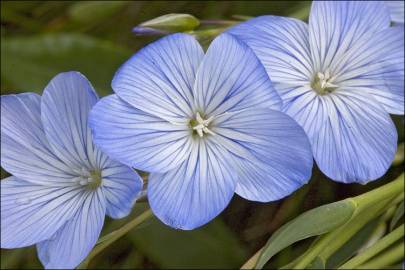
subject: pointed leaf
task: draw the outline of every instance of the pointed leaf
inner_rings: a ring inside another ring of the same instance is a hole
[[[356,205],[352,200],[348,199],[319,207],[308,211],[302,214],[293,220],[287,223],[274,233],[265,246],[256,266],[258,268],[262,268],[273,256],[286,247],[298,241],[314,236],[324,234],[345,223],[351,218],[356,209]]]

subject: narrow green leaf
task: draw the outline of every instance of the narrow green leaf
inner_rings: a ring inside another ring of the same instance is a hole
[[[351,218],[356,208],[356,204],[351,200],[344,200],[341,201],[318,207],[302,214],[295,219],[286,224],[274,233],[265,246],[263,251],[257,263],[257,268],[262,268],[265,264],[271,258],[277,253],[286,247],[298,241],[314,236],[324,234],[345,223]]]
[[[119,47],[109,42],[93,38],[89,36],[78,34],[48,34],[37,36],[27,37],[9,38],[1,40],[1,79],[7,81],[8,87],[6,90],[12,93],[19,91],[23,92],[30,91],[41,93],[44,88],[52,77],[61,72],[73,70],[79,71],[89,78],[99,94],[105,95],[111,92],[110,87],[112,77],[119,66],[130,56],[131,52],[125,48]]]
[[[322,258],[318,257],[316,257],[314,261],[308,265],[309,266],[305,269],[325,269],[325,263]]]
[[[395,211],[394,215],[390,223],[390,231],[392,231],[400,220],[403,218],[404,214],[404,201],[402,201],[399,205]]]

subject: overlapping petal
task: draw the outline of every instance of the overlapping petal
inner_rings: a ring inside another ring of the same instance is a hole
[[[404,1],[384,1],[384,2],[387,6],[390,12],[391,18],[392,21],[399,24],[404,24],[404,13],[405,5]]]
[[[115,95],[104,98],[95,106],[90,115],[90,125],[93,131],[94,137],[94,142],[106,153],[113,158],[125,164],[142,170],[154,172],[165,172],[180,165],[186,159],[188,154],[191,150],[191,144],[190,131],[187,123],[181,124],[174,124],[153,115],[144,112],[135,108]]]
[[[172,122],[184,121],[184,118],[193,116],[193,94],[192,89],[198,67],[204,55],[204,52],[199,44],[192,36],[184,34],[175,34],[163,38],[147,46],[141,50],[130,59],[119,69],[114,78],[112,84],[115,93],[133,106],[147,113]]]
[[[293,103],[288,104],[285,111],[302,125],[311,142],[314,156],[319,167],[326,175],[335,180],[346,183],[358,182],[364,184],[383,175],[390,165],[396,151],[397,133],[394,125],[387,112],[369,95],[354,88],[348,87],[344,89],[340,89],[329,95],[319,96],[311,92],[301,96]]]
[[[236,191],[239,195],[247,199],[264,202],[278,200],[290,194],[308,181],[312,170],[312,153],[310,144],[304,131],[292,118],[281,112],[269,109],[262,109],[254,108],[252,109],[222,115],[215,120],[215,126],[213,130],[216,134],[213,139],[223,145],[236,156],[239,179]]]
[[[10,95],[1,96],[1,166],[10,173],[22,179],[35,183],[39,183],[51,185],[62,185],[66,182],[70,182],[70,175],[71,169],[56,156],[54,155],[45,135],[41,120],[41,111],[40,107],[41,97],[33,93],[26,93],[28,94]]]
[[[233,195],[237,180],[237,176],[233,162],[232,157],[223,147],[211,142],[206,142],[202,140],[195,140],[193,143],[193,148],[189,156],[180,167],[163,174],[152,173],[149,177],[148,188],[148,199],[151,207],[155,215],[163,222],[171,227],[188,230],[201,226],[208,222],[216,216],[227,206]]]
[[[45,89],[42,97],[41,108],[41,117],[48,140],[56,154],[70,167],[79,169],[88,163],[88,167],[95,167],[94,152],[90,128],[88,126],[87,119],[91,108],[96,104],[98,97],[90,83],[83,75],[77,72],[67,72],[59,74],[52,79]]]
[[[357,91],[369,92],[389,113],[404,114],[404,26],[396,26],[376,33],[372,36],[361,39],[341,58],[336,61],[335,66],[336,68],[335,75],[337,79],[336,84],[343,87],[349,86],[357,88]]]
[[[390,16],[389,11],[385,4],[381,1],[313,1],[309,19],[309,38],[311,53],[315,71],[319,71],[324,72],[328,67],[334,74],[333,62],[341,58],[343,54],[349,50],[357,41],[387,28],[390,26]]]
[[[29,246],[49,238],[69,219],[72,217],[80,206],[80,201],[81,189],[76,187],[55,187],[44,185],[33,184],[12,176],[1,181],[1,248],[15,248]]]
[[[101,231],[104,220],[106,209],[106,203],[101,190],[94,192],[90,191],[82,195],[82,207],[76,212],[74,216],[49,239],[37,244],[38,257],[46,269],[73,269],[87,256],[96,243]]]
[[[142,189],[143,182],[140,176],[132,169],[112,160],[109,161],[106,167],[102,172],[103,183],[101,187],[103,191],[106,201],[106,214],[113,218],[123,218],[129,214],[134,204],[137,197]]]
[[[258,106],[279,109],[281,105],[281,100],[271,83],[265,70],[251,49],[228,34],[220,34],[211,44],[198,70],[194,87],[194,95],[196,100],[197,110],[201,111],[210,116],[217,115],[226,112],[230,112]]]

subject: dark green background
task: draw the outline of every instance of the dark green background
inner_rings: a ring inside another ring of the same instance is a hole
[[[110,1],[1,1],[1,93],[6,94],[33,91],[40,93],[50,79],[59,72],[74,70],[80,71],[87,76],[101,95],[111,94],[110,82],[115,71],[127,58],[157,37],[140,37],[133,34],[130,29],[142,22],[167,13],[189,13],[200,19],[232,19],[234,15],[254,16],[268,14],[292,16],[305,19],[308,13],[309,2],[297,1],[147,1],[132,2]],[[366,186],[338,184],[329,180],[315,168],[310,183],[286,199],[271,203],[258,203],[246,201],[235,195],[230,205],[219,217],[202,228],[192,231],[178,231],[165,226],[154,218],[150,220],[115,243],[92,261],[90,267],[103,268],[238,268],[265,243],[269,236],[281,225],[298,214],[313,207],[363,192],[393,179],[402,171],[401,164],[392,167],[382,179]],[[1,268],[41,268],[40,264],[36,257],[35,247],[15,250],[1,250]],[[304,242],[287,249],[274,258],[268,267],[275,267],[287,263],[310,242]],[[139,203],[131,217],[121,220],[107,220],[102,235],[122,225],[146,207],[146,203]],[[400,141],[403,141],[403,117],[395,117],[400,136]],[[8,175],[2,170],[1,178]]]

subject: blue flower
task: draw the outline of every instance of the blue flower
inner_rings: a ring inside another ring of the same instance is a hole
[[[175,228],[192,229],[207,223],[216,216],[227,206],[235,192],[246,199],[265,202],[283,198],[304,184],[311,175],[312,156],[308,139],[300,126],[288,116],[280,112],[281,100],[272,85],[262,65],[251,50],[228,34],[221,35],[214,40],[206,53],[192,36],[184,34],[174,34],[161,39],[138,52],[120,68],[113,79],[112,86],[116,94],[102,99],[90,113],[90,125],[93,131],[95,143],[113,158],[133,167],[150,172],[147,195],[153,212],[166,224]]]
[[[13,175],[1,181],[1,248],[17,248],[36,244],[39,258],[45,267],[50,269],[61,268],[67,269],[76,267],[87,255],[96,243],[103,225],[105,214],[113,218],[121,218],[129,213],[142,186],[142,181],[138,174],[130,168],[110,159],[93,145],[91,131],[87,125],[88,112],[98,100],[97,94],[84,76],[76,72],[59,73],[45,89],[42,97],[33,93],[1,96],[1,166]]]
[[[346,1],[313,1],[308,24],[295,19],[273,16],[258,17],[234,27],[229,32],[252,48],[265,67],[283,101],[283,110],[292,117],[304,128],[311,142],[314,157],[320,169],[329,177],[337,181],[347,183],[355,182],[363,184],[380,177],[387,171],[393,159],[397,145],[397,133],[389,114],[404,114],[404,26],[390,27],[390,15],[384,3],[378,2]]]
[[[390,11],[391,19],[394,23],[400,24],[404,24],[404,8],[405,4],[404,1],[400,0],[402,1],[385,1],[385,3]]]

